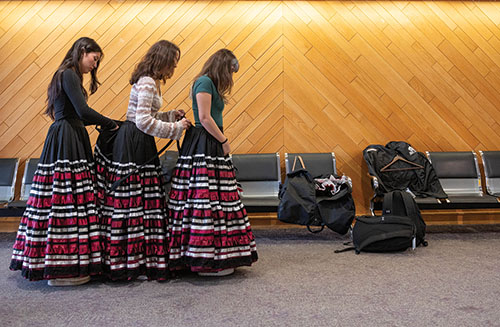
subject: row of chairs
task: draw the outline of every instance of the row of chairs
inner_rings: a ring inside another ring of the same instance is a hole
[[[16,180],[17,180],[17,173],[19,165],[19,158],[0,158],[0,203],[3,207],[0,212],[0,216],[6,217],[13,216],[20,216],[24,210],[27,201],[29,197],[32,181],[38,165],[39,158],[29,158],[26,162],[23,174],[20,196],[19,200],[14,201]]]
[[[500,204],[500,151],[479,151],[484,167],[485,193],[482,186],[482,176],[476,153],[472,151],[466,152],[426,152],[443,187],[449,198],[445,201],[433,198],[415,198],[421,209],[453,209],[498,208]],[[236,177],[243,189],[242,200],[248,211],[275,211],[279,203],[278,193],[281,182],[280,153],[269,153],[267,154],[235,154],[231,156],[236,170]],[[1,158],[0,163],[0,202],[4,207],[0,216],[16,216],[26,205],[30,190],[33,177],[40,159],[32,158],[27,160],[22,179],[20,199],[14,202],[15,187],[19,162],[18,158]],[[332,174],[337,175],[335,153],[285,153],[285,167],[288,174],[291,170],[296,156],[301,155],[308,171],[314,176]],[[160,157],[162,168],[167,180],[166,188],[168,192],[171,175],[178,158],[176,151],[168,151]],[[372,201],[371,207],[372,211],[380,209],[380,203]],[[377,183],[376,178],[372,176],[374,180],[372,184],[376,189]]]
[[[484,178],[486,186],[484,193],[482,185],[482,174],[478,162],[478,157],[474,151],[465,151],[463,152],[426,152],[427,157],[431,163],[442,186],[444,191],[448,195],[447,199],[426,198],[416,197],[415,199],[421,210],[450,209],[475,209],[500,208],[500,151],[479,151],[482,160],[484,171]],[[379,201],[371,201],[371,208],[372,213],[376,210],[380,210],[382,205]],[[376,177],[371,176],[373,180],[372,185],[376,189],[378,183]]]

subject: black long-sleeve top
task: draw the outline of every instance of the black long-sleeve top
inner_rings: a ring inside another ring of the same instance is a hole
[[[81,88],[81,83],[77,74],[71,69],[66,69],[62,74],[62,91],[56,99],[54,103],[54,112],[55,120],[66,119],[79,119],[86,125],[99,125],[105,128],[113,129],[116,125],[114,121],[100,114],[88,106]]]

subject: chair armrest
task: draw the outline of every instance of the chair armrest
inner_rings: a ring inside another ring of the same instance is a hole
[[[377,188],[378,190],[379,185],[378,178],[369,174],[367,174],[370,178],[371,179],[371,183],[372,189],[376,192]]]

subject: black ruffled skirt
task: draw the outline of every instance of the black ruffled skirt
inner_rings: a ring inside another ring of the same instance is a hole
[[[203,128],[192,127],[186,133],[172,180],[172,187],[169,194],[168,209],[170,222],[169,265],[170,270],[188,269],[198,272],[212,272],[240,266],[249,266],[257,260],[256,244],[247,215],[238,195],[234,169],[231,159],[223,154],[222,145]]]
[[[114,280],[131,280],[141,275],[145,275],[150,279],[163,280],[169,277],[169,270],[167,266],[168,256],[166,198],[163,186],[162,173],[154,137],[146,134],[139,130],[134,123],[127,121],[122,124],[117,132],[107,131],[101,132],[94,151],[97,168],[97,177],[98,205],[104,233],[104,266],[108,277]],[[115,190],[111,190],[113,183],[123,178],[121,183]],[[142,167],[150,158],[156,156],[154,161]]]
[[[102,248],[101,242],[102,234],[96,208],[95,176],[91,145],[87,131],[80,120],[57,120],[49,129],[38,166],[34,176],[27,207],[22,217],[14,246],[10,270],[21,270],[24,277],[31,280],[77,277],[99,274],[101,272]]]

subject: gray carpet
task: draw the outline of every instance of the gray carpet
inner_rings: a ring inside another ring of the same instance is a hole
[[[333,254],[346,239],[326,230],[318,235],[313,235],[302,229],[255,231],[260,259],[254,266],[237,269],[233,276],[218,278],[202,278],[192,274],[164,283],[150,282],[115,283],[94,281],[86,285],[66,288],[51,288],[44,282],[27,282],[19,273],[7,270],[14,234],[0,234],[0,289],[0,316],[1,326],[276,326],[500,326],[500,233],[492,232],[470,233],[433,233],[428,235],[429,247],[395,254],[356,254],[352,252]]]

